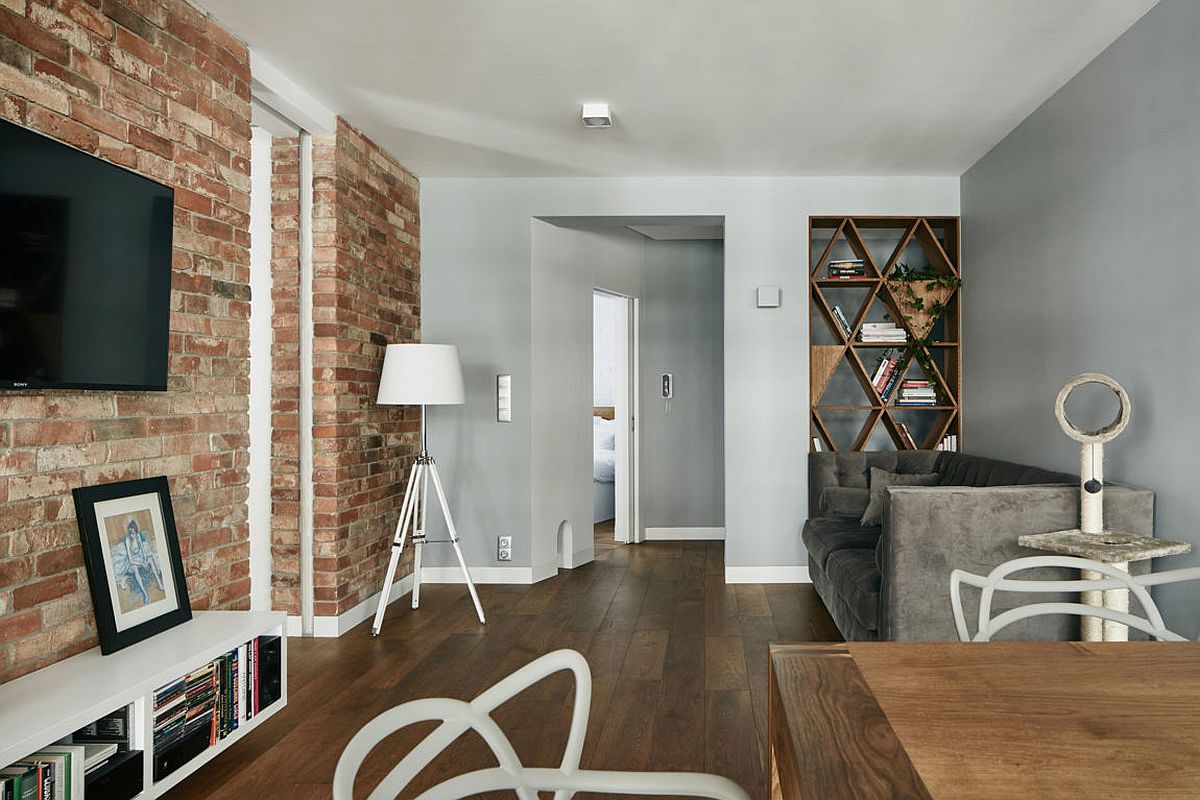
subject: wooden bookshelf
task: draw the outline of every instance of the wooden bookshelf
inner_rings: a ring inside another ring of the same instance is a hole
[[[915,269],[930,269],[936,274],[961,278],[959,217],[857,216],[814,216],[809,218],[810,350],[810,437],[820,440],[823,451],[910,449],[900,427],[906,425],[920,449],[935,449],[947,435],[956,435],[961,450],[961,286],[950,289],[945,308],[922,343],[902,311],[903,298],[895,296],[889,281],[900,263]],[[870,381],[878,360],[889,349],[902,356],[901,377],[885,402]],[[938,394],[937,406],[898,406],[899,385],[905,378],[930,380]],[[859,339],[865,323],[891,321],[908,332],[908,343],[863,342]],[[840,278],[828,276],[829,261],[861,258],[867,271],[864,277]],[[848,333],[838,321],[837,308],[851,328]]]

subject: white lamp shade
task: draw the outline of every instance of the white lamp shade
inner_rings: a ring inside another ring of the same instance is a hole
[[[464,403],[464,387],[457,346],[451,345],[422,344],[395,344],[387,345],[377,399],[377,404],[396,405],[454,405]]]

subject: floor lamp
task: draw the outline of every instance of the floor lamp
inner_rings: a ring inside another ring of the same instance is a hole
[[[410,532],[414,549],[412,609],[419,607],[422,572],[422,549],[425,544],[447,542],[452,545],[480,622],[485,623],[485,617],[474,585],[459,546],[459,539],[434,458],[429,454],[426,424],[426,407],[430,405],[461,405],[464,401],[464,389],[457,347],[452,345],[416,344],[387,345],[377,399],[380,405],[421,405],[421,449],[410,472],[392,545],[390,559],[372,628],[373,635],[379,636],[392,585],[406,540]],[[449,540],[427,541],[428,492],[431,481],[449,532]]]

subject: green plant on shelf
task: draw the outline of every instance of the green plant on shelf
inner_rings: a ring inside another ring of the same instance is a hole
[[[962,286],[961,278],[951,274],[939,274],[932,267],[912,268],[902,261],[896,265],[888,276],[888,280],[904,285],[902,295],[898,300],[914,313],[905,313],[905,319],[914,325],[914,317],[924,316],[935,322],[947,309],[946,301],[950,293]],[[914,284],[923,284],[924,291],[919,293]]]

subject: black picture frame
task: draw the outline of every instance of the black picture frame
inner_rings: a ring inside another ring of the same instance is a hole
[[[167,478],[152,477],[73,489],[74,503],[102,655],[114,653],[191,619],[192,615]],[[158,605],[162,613],[153,613]]]

